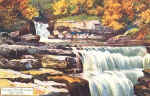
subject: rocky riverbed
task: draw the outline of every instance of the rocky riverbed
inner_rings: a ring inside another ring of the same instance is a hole
[[[113,46],[126,46],[131,44],[121,43],[120,45],[119,43],[111,44],[106,42],[102,42],[90,40],[61,40],[61,42],[52,42],[54,40],[49,40],[50,42],[39,42],[39,36],[30,34],[23,35],[21,36],[17,34],[17,32],[12,33],[10,34],[5,33],[1,34],[0,43],[0,88],[13,87],[33,88],[34,90],[34,96],[86,96],[90,96],[89,87],[88,81],[82,78],[81,71],[82,73],[82,65],[80,60],[73,51],[72,48],[75,47],[80,49],[83,46],[108,46],[106,45]],[[149,88],[149,71],[145,70],[144,73],[145,73],[145,77],[139,79],[140,83],[135,86],[135,93],[139,96],[149,96]],[[133,41],[134,42],[129,42],[141,45],[142,45],[141,41],[136,41],[140,43],[137,43]],[[147,95],[142,95],[145,94]]]
[[[0,51],[0,87],[3,88],[13,87],[14,88],[33,88],[34,90],[34,96],[83,96],[87,96],[91,93],[89,93],[88,82],[80,77],[76,77],[70,74],[74,74],[76,69],[77,69],[76,65],[72,65],[76,63],[77,62],[72,61],[72,64],[67,62],[68,58],[75,57],[75,55],[72,51],[70,46],[66,45],[42,43],[40,43],[38,38],[34,35],[23,36],[23,40],[21,36],[21,38],[11,37],[10,34],[2,34],[7,36],[2,36],[1,40]]]

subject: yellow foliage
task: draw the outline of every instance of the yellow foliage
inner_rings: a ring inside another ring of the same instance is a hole
[[[89,10],[93,9],[93,6],[95,2],[95,0],[72,0],[68,1],[64,0],[58,0],[60,1],[56,1],[53,5],[54,13],[56,15],[63,15],[71,13],[70,15],[79,13],[83,12],[83,11],[88,13],[88,9]]]
[[[39,15],[38,11],[34,8],[33,7],[30,7],[26,8],[26,9],[22,11],[23,16],[31,20],[31,18],[32,20],[34,16],[35,17],[39,16]]]
[[[90,9],[92,10],[88,10],[87,13],[91,15],[98,15],[98,11],[95,9]]]
[[[59,1],[54,3],[53,6],[54,11],[54,15],[60,15],[63,14],[61,15],[67,14],[68,2],[65,0],[61,0]]]
[[[133,20],[134,16],[133,5],[133,0],[120,0],[122,1],[118,0],[104,0],[104,13],[102,19],[102,23],[107,26],[111,27],[115,30],[119,30],[124,27],[125,23],[124,25],[124,21],[121,21],[120,23],[120,19],[121,19],[125,16],[123,15],[129,16],[127,17],[131,20]]]
[[[141,22],[148,23],[150,23],[150,9],[148,9],[144,11],[139,14],[140,18],[141,18]]]
[[[86,3],[87,1],[86,5],[87,3],[87,8],[92,8],[94,4],[94,0],[87,0]],[[81,1],[82,1],[83,0],[81,0]]]
[[[118,30],[124,27],[124,24],[122,24],[116,21],[114,21],[112,22],[108,25],[114,29],[114,30]]]

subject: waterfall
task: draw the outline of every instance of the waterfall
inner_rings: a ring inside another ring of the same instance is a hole
[[[45,39],[43,40],[48,39],[48,37],[50,34],[49,30],[47,29],[49,25],[47,24],[41,23],[43,22],[38,22],[34,21],[36,32],[36,34],[40,36],[40,40],[41,40]]]
[[[144,56],[147,52],[146,48],[142,46],[128,47],[108,47],[102,46],[104,47],[88,47],[82,48],[87,51],[88,51],[92,50],[104,52],[107,51],[111,53],[119,53],[126,56],[138,56],[136,55],[140,56]]]
[[[138,83],[137,79],[145,75],[143,74],[142,70],[145,68],[150,68],[150,56],[147,52],[145,47],[139,46],[137,47],[87,47],[82,49],[84,50],[76,50],[74,51],[80,54],[81,54],[82,64],[83,64],[84,78],[88,80],[91,94],[91,96],[134,96],[134,90],[133,92],[134,86],[134,85]]]

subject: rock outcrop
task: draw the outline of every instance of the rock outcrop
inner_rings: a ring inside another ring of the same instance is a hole
[[[142,72],[144,72],[144,77],[140,78],[139,79],[138,81],[140,82],[136,85],[135,86],[135,92],[136,96],[150,96],[150,69],[146,69]]]

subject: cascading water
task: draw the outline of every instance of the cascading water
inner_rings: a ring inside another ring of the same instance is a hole
[[[47,24],[41,23],[43,22],[38,22],[34,21],[36,32],[36,34],[40,36],[40,40],[41,40],[45,39],[43,40],[48,39],[48,37],[50,34],[49,30],[47,29],[49,25]]]
[[[146,48],[144,47],[87,47],[89,48],[85,47],[87,48],[83,48],[83,50],[75,50],[78,51],[76,52],[81,54],[82,61],[84,74],[84,78],[88,80],[91,94],[91,96],[134,96],[134,90],[133,92],[134,86],[137,82],[138,78],[143,76],[144,75],[142,71],[142,69],[146,68],[150,68],[150,55],[146,52]]]

